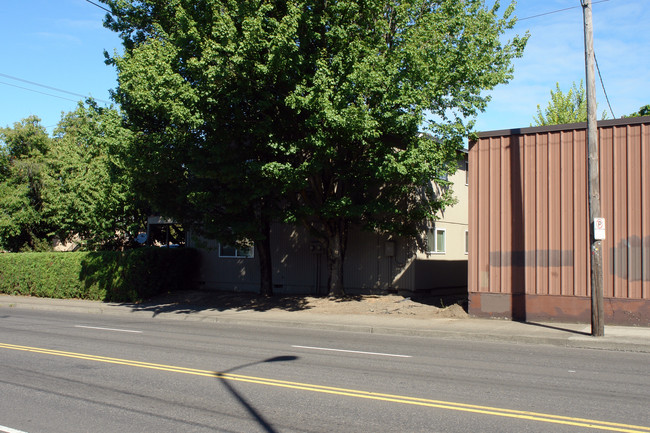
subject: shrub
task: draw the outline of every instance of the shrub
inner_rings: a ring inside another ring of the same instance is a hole
[[[0,254],[0,293],[57,298],[72,298],[121,302],[138,302],[158,294],[195,288],[199,269],[199,255],[196,250],[188,248],[169,249],[165,248],[142,248],[121,252],[112,251],[61,253],[14,253]]]

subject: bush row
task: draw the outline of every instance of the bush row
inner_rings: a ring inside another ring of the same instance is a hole
[[[62,253],[12,253],[0,254],[0,293],[55,298],[72,298],[118,302],[137,302],[158,294],[194,288],[196,284],[199,270],[199,251],[189,248],[141,248],[122,252],[111,251]]]

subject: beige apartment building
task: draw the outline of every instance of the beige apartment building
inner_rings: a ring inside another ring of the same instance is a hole
[[[383,235],[356,229],[350,230],[344,270],[344,285],[347,293],[383,293],[392,292],[409,293],[451,288],[467,289],[468,199],[467,153],[463,152],[457,171],[449,177],[457,203],[440,214],[438,219],[430,224],[419,247],[415,240]],[[311,238],[304,228],[285,224],[273,224],[271,232],[274,292],[281,293],[323,295],[327,290],[327,266],[325,254],[321,250],[317,241]],[[188,246],[200,247],[202,258],[201,284],[206,289],[259,292],[259,263],[253,248],[243,251],[221,244],[217,241],[195,240],[190,236]]]

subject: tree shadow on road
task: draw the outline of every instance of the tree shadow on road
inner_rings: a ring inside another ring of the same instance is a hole
[[[151,312],[155,315],[163,313],[176,313],[180,314],[193,313],[204,311],[265,311],[276,309],[287,311],[302,311],[310,309],[308,302],[304,296],[281,296],[265,297],[258,294],[250,293],[221,292],[217,291],[193,291],[179,291],[157,296],[141,303],[121,304],[130,307],[135,311],[146,311]]]
[[[437,291],[433,293],[411,293],[399,295],[391,294],[371,294],[347,295],[339,298],[325,297],[315,297],[308,295],[279,295],[267,297],[255,293],[241,292],[187,290],[189,291],[178,291],[156,296],[144,302],[119,304],[130,308],[135,312],[149,312],[155,316],[161,314],[189,314],[205,312],[221,313],[279,311],[290,312],[311,311],[322,314],[402,314],[406,316],[437,317],[464,317],[467,313],[467,294],[461,295],[455,292],[449,293]]]

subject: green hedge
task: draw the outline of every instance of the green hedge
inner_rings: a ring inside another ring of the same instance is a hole
[[[10,253],[0,254],[0,293],[55,298],[72,298],[121,302],[137,302],[158,294],[187,289],[195,288],[199,269],[199,251],[189,248],[141,248],[122,252],[106,251],[102,252],[46,253]]]

